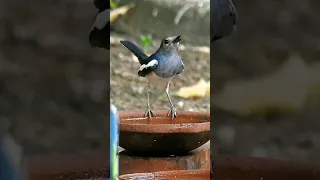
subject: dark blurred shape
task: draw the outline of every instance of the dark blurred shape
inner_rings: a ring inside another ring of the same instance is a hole
[[[109,155],[105,150],[99,149],[100,150],[86,151],[77,153],[57,154],[56,153],[52,154],[39,155],[28,158],[29,179],[32,180],[109,180]]]
[[[110,10],[110,6],[109,1],[103,0],[105,1],[99,0],[94,0],[94,4],[99,10],[99,11],[96,16],[95,20],[91,28],[89,36],[89,41],[91,45],[91,46],[96,47],[108,49],[110,49],[110,39],[109,41],[110,33],[110,13],[109,15]]]
[[[97,8],[100,10],[110,9],[110,1],[104,0],[94,0],[94,4],[96,7]]]
[[[90,33],[89,38],[91,46],[96,47],[108,49],[110,49],[110,39],[109,41],[110,33],[110,24],[108,23],[102,30],[96,29],[98,28],[93,28],[93,29]]]
[[[214,0],[210,1],[210,19],[211,23],[210,24],[211,42],[215,41],[230,35],[236,28],[236,24],[237,16],[236,10],[234,4],[232,0]]]
[[[214,179],[229,180],[320,180],[320,165],[316,164],[290,160],[291,161],[278,160],[270,158],[239,157],[227,156],[215,156]]]
[[[28,179],[27,171],[25,164],[23,160],[23,156],[22,151],[19,145],[17,145],[11,136],[7,134],[1,134],[1,131],[0,134],[0,180],[24,180]]]

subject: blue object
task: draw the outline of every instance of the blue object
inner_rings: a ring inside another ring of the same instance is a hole
[[[235,6],[232,0],[211,0],[210,3],[210,22],[211,20],[210,27],[210,32],[211,40],[212,42],[228,36],[233,32],[236,28],[237,15]]]
[[[116,107],[113,105],[111,105],[110,108],[110,178],[111,180],[115,180],[118,179],[119,171],[119,159],[118,154],[119,136],[119,130],[118,115]]]
[[[0,180],[27,180],[28,178],[27,174],[27,170],[21,148],[19,145],[17,145],[13,138],[10,135],[6,134],[1,134],[0,132]]]
[[[145,114],[150,120],[153,115],[150,106],[149,99],[150,89],[150,85],[153,81],[154,77],[158,77],[162,79],[166,80],[167,85],[166,86],[166,94],[168,99],[170,103],[170,109],[168,114],[173,120],[176,115],[176,111],[171,100],[169,93],[169,89],[170,81],[177,75],[184,71],[184,65],[181,59],[178,54],[178,46],[181,39],[181,35],[177,36],[167,37],[163,39],[160,46],[157,51],[150,56],[148,56],[136,45],[133,42],[124,40],[125,41],[120,41],[122,45],[132,52],[138,59],[140,63],[140,67],[138,71],[138,75],[142,77],[146,77],[148,79],[147,94],[148,101],[147,104],[147,108]]]

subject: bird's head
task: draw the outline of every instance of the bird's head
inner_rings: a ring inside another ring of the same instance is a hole
[[[181,41],[181,36],[179,35],[177,36],[173,36],[164,38],[161,43],[160,48],[167,50],[171,49],[174,48],[172,49],[177,49],[180,41]]]

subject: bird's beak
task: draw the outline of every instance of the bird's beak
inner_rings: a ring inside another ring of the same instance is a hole
[[[172,43],[176,44],[177,43],[181,41],[181,35],[177,35],[179,36],[175,36],[172,41]]]

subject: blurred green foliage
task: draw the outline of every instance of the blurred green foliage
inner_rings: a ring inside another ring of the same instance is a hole
[[[118,3],[119,3],[120,0],[118,0],[115,2],[114,0],[110,0],[110,8],[112,9],[116,8]]]
[[[148,52],[150,44],[152,40],[152,35],[148,34],[149,35],[141,35],[140,38],[140,42],[143,47],[144,52]]]

